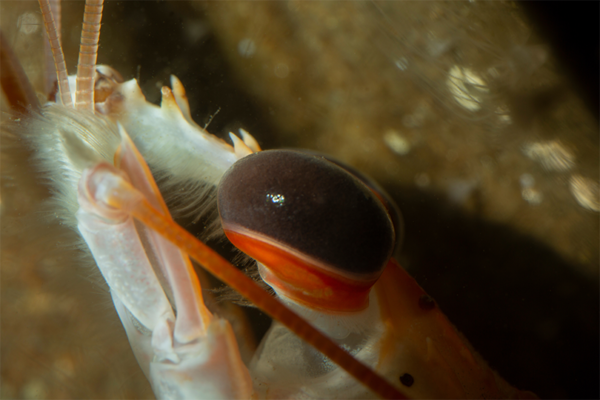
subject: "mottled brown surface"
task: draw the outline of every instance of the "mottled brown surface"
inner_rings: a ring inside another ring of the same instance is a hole
[[[557,69],[556,63],[551,57],[543,66],[537,59],[541,41],[525,23],[514,3],[490,3],[309,2],[291,1],[263,3],[196,3],[199,8],[205,8],[224,50],[247,90],[259,99],[271,112],[271,119],[288,143],[329,153],[361,169],[387,185],[414,187],[422,173],[430,177],[424,191],[448,197],[470,215],[511,226],[542,241],[579,265],[582,271],[598,276],[598,214],[582,208],[569,191],[568,180],[574,172],[598,181],[598,148],[597,125]],[[490,91],[482,93],[480,110],[472,112],[457,104],[447,86],[448,71],[455,65],[471,68],[485,80]],[[555,139],[561,141],[575,156],[574,166],[566,172],[547,171],[523,154],[522,148],[528,143]],[[523,198],[519,177],[529,173],[535,181],[533,188],[543,196],[540,203],[532,205]],[[405,155],[394,154],[383,138],[392,131],[408,142]],[[244,39],[251,40],[256,50],[245,59],[238,48]],[[548,104],[538,105],[534,96],[546,96]]]
[[[581,207],[569,189],[569,180],[577,174],[598,183],[598,124],[590,117],[545,46],[513,3],[349,2],[287,2],[107,3],[104,16],[99,61],[116,67],[128,79],[138,74],[148,99],[158,101],[158,88],[168,81],[168,73],[176,73],[187,88],[194,118],[202,124],[220,108],[209,129],[220,135],[244,125],[265,148],[292,146],[310,148],[329,153],[370,174],[387,188],[403,210],[406,222],[406,241],[399,258],[480,352],[509,382],[545,397],[598,397],[598,213]],[[24,226],[48,192],[37,184],[29,165],[14,162],[26,156],[5,157],[7,141],[3,139],[2,224],[2,289],[1,398],[141,398],[153,396],[129,349],[108,295],[91,267],[81,267],[64,249],[65,237],[45,228]],[[39,30],[25,34],[17,23],[24,12],[36,13],[36,2],[0,2],[1,27],[12,39],[30,76],[39,72]],[[448,73],[454,64],[469,68],[486,81],[488,92],[474,92],[481,100],[479,111],[469,111],[454,99],[447,85]],[[569,168],[551,170],[524,154],[529,144],[554,140],[574,156]],[[63,32],[69,69],[74,70],[75,50],[80,28],[81,3],[66,3]],[[390,139],[401,145],[392,151]]]

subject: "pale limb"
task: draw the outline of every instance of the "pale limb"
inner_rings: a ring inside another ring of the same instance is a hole
[[[80,184],[78,197],[80,208],[77,214],[78,226],[111,290],[113,300],[139,363],[149,379],[158,398],[247,398],[252,394],[249,374],[241,360],[232,329],[227,321],[212,316],[203,303],[198,282],[187,257],[181,251],[152,231],[138,228],[127,212],[113,208],[96,199],[110,194],[112,190],[106,181],[121,182],[131,181],[139,190],[131,190],[130,195],[140,201],[148,199],[162,211],[165,218],[171,220],[147,167],[123,131],[122,149],[118,152],[122,171],[104,162],[84,171]],[[174,311],[161,285],[159,276],[163,276],[173,296]]]
[[[172,90],[165,86],[161,89],[162,95],[160,107],[147,102],[137,82],[132,80],[120,84],[104,102],[96,105],[96,109],[123,125],[139,150],[150,165],[157,166],[161,170],[169,172],[168,185],[201,181],[213,185],[218,184],[220,178],[230,166],[240,158],[261,149],[255,139],[247,132],[241,132],[243,139],[235,138],[232,146],[212,135],[198,125],[192,120],[184,87],[176,77],[172,75],[171,80]]]

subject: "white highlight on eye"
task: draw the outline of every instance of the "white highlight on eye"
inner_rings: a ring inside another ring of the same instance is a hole
[[[598,182],[591,179],[583,177],[577,174],[571,177],[569,183],[571,192],[581,206],[593,211],[600,212],[600,186]]]
[[[274,71],[274,72],[277,77],[282,79],[285,78],[289,75],[289,68],[287,64],[283,63],[280,63],[275,66]]]
[[[540,163],[546,170],[565,171],[570,170],[575,164],[575,155],[570,151],[558,140],[551,140],[553,141],[530,143],[523,146],[523,153],[529,158]]]
[[[490,92],[486,84],[481,77],[471,70],[472,69],[455,65],[450,69],[448,78],[446,82],[449,90],[453,95],[456,101],[464,108],[471,111],[477,111],[481,109],[481,98],[480,93],[485,93]]]
[[[395,153],[402,156],[407,154],[411,151],[411,146],[408,140],[398,132],[394,130],[389,130],[384,134],[383,139],[385,144]]]
[[[269,201],[279,207],[283,206],[285,201],[285,196],[282,194],[267,194],[267,201]]]
[[[31,12],[26,12],[19,16],[17,23],[18,28],[19,26],[19,31],[24,34],[28,35],[37,32],[40,26],[41,22],[37,15]]]
[[[256,50],[256,45],[254,41],[252,39],[248,38],[243,38],[245,39],[240,40],[238,44],[238,52],[242,57],[246,58],[250,58],[255,54]]]

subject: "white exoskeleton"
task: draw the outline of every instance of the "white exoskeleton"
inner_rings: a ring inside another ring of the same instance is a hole
[[[399,225],[391,204],[376,188],[322,156],[298,152],[262,152],[252,136],[241,130],[242,139],[231,133],[233,147],[212,136],[192,120],[182,83],[172,76],[170,89],[163,86],[161,107],[147,103],[135,79],[124,82],[114,69],[95,65],[102,1],[89,1],[83,30],[94,34],[82,40],[78,77],[67,78],[51,16],[45,2],[40,0],[56,58],[60,97],[13,125],[31,144],[58,197],[64,222],[79,231],[105,279],[136,358],[158,398],[367,398],[377,396],[392,398],[492,397],[519,398],[534,396],[513,388],[494,372],[456,331],[435,303],[391,257]],[[169,177],[177,176],[177,182],[197,182],[186,186],[201,201],[207,201],[218,185],[219,210],[225,233],[234,245],[257,260],[260,276],[278,294],[274,298],[174,223],[148,165],[160,176],[162,192],[176,190]],[[248,366],[243,363],[231,323],[208,310],[202,299],[201,287],[188,255],[276,319]],[[330,214],[350,216],[355,230],[341,225]],[[327,243],[331,235],[347,238],[349,242]],[[303,193],[311,188],[319,189],[307,196]]]

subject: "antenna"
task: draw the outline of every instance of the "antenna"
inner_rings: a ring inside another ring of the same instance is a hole
[[[77,83],[75,101],[75,108],[81,110],[87,110],[94,111],[94,75],[97,57],[98,48],[103,6],[103,0],[86,0],[82,30],[77,71]]]
[[[63,105],[69,107],[73,107],[73,103],[69,86],[67,70],[56,24],[51,10],[49,0],[39,0],[41,10],[52,53],[54,59],[54,63],[57,73],[60,96]]]

